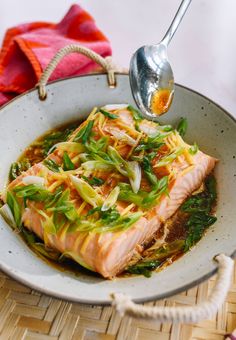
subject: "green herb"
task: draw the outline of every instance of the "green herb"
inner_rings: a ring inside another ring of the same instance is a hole
[[[12,163],[9,173],[9,180],[11,181],[15,179],[23,172],[29,169],[31,165],[28,159],[24,159],[24,160]]]
[[[126,270],[128,272],[132,274],[139,274],[143,275],[148,278],[150,278],[152,274],[152,271],[161,265],[161,262],[157,260],[152,260],[148,261],[143,261],[136,264],[128,267]]]
[[[88,144],[87,142],[85,146],[88,152],[94,154],[99,154],[101,152],[105,151],[106,148],[108,144],[108,137],[102,137],[101,139],[95,140],[91,138]]]
[[[184,149],[183,147],[180,147],[175,150],[175,151],[168,155],[161,158],[161,160],[154,166],[158,167],[162,167],[167,165],[171,163],[179,156],[183,153]]]
[[[107,224],[108,222],[103,219],[102,223],[93,229],[94,232],[98,233],[111,232],[115,232],[122,231],[126,230],[136,222],[139,220],[142,215],[142,212],[136,212],[134,213],[130,213],[124,216],[119,217],[118,219],[114,221]]]
[[[181,118],[179,122],[177,127],[177,131],[178,131],[181,137],[184,137],[186,133],[188,125],[187,120],[186,118]]]
[[[140,131],[139,126],[139,124],[143,119],[141,112],[136,109],[130,105],[126,108],[132,113],[133,118],[135,122],[135,129],[138,131]]]
[[[161,128],[164,132],[168,132],[173,131],[173,127],[170,125],[165,125],[161,126]]]
[[[129,105],[127,108],[132,114],[135,121],[139,121],[143,120],[143,118],[141,112],[133,107],[134,106]]]
[[[94,123],[94,120],[90,120],[84,127],[82,127],[75,137],[73,141],[76,142],[80,140],[82,141],[82,144],[84,144],[88,141],[91,134]]]
[[[195,142],[194,145],[189,148],[189,152],[191,155],[195,155],[198,151],[199,149],[197,144]]]
[[[59,172],[60,167],[59,166],[54,160],[50,159],[45,159],[43,162],[44,165],[50,170],[54,172]]]
[[[64,187],[61,185],[60,187],[59,185],[53,193],[49,193],[49,194],[45,202],[46,204],[45,203],[45,208],[47,209],[51,207],[56,204],[56,203],[61,196],[64,191]]]
[[[100,112],[105,116],[111,119],[115,119],[118,118],[118,115],[114,114],[111,113],[102,109],[100,109],[99,112]]]
[[[67,152],[65,151],[63,155],[63,168],[65,171],[70,170],[74,170],[75,168],[75,166],[71,160]]]
[[[28,199],[34,201],[44,201],[49,197],[50,193],[46,189],[39,185],[35,184],[31,184],[29,185],[20,185],[15,187],[14,190],[15,193],[17,197],[25,198],[24,199],[24,200]]]
[[[147,194],[144,198],[142,203],[145,208],[145,206],[147,207],[155,203],[156,203],[157,199],[159,199],[164,192],[167,196],[168,194],[168,176],[164,176],[159,180],[158,181],[156,185],[154,185],[153,190]]]
[[[134,149],[134,152],[138,152],[144,150],[154,150],[156,151],[160,149],[164,144],[165,143],[159,142],[161,143],[156,142],[152,142],[146,141],[148,142],[142,141],[141,141],[138,146]]]
[[[134,150],[134,152],[137,152],[143,150],[149,150],[156,151],[158,150],[164,145],[163,140],[165,138],[170,134],[168,133],[162,133],[159,131],[156,132],[156,133],[150,136],[148,136],[148,138],[141,140],[139,144]],[[166,126],[168,131],[171,131],[169,126]],[[172,130],[172,127],[171,128]]]
[[[140,190],[136,193],[133,192],[129,184],[124,183],[120,183],[119,185],[120,187],[119,200],[126,201],[136,204],[136,205],[145,209],[149,208],[154,204],[156,204],[157,199],[159,199],[163,193],[168,194],[168,176],[166,176],[161,179],[157,181],[157,184],[153,186],[153,190],[149,192],[147,192]]]
[[[97,208],[90,209],[87,215],[88,216],[95,215],[93,214],[97,213],[99,214],[99,218],[101,218],[102,222],[102,223],[106,223],[108,224],[118,220],[120,217],[120,215],[118,211],[113,207],[106,211],[102,211],[101,208],[103,207],[95,207]]]
[[[139,192],[138,193],[134,193],[130,185],[126,183],[120,183],[119,185],[120,187],[119,200],[124,201],[130,202],[140,207],[142,207],[143,198],[145,197],[146,193],[146,192],[139,190]]]
[[[67,220],[71,222],[75,222],[78,218],[78,215],[74,205],[69,199],[70,194],[70,190],[66,189],[61,195],[54,206],[48,208],[48,211],[53,211],[53,222],[57,232],[64,225]]]
[[[156,185],[158,181],[158,180],[155,174],[154,174],[151,162],[152,156],[150,158],[150,155],[147,155],[143,157],[143,161],[142,166],[145,174],[147,178],[152,185]]]
[[[42,143],[43,154],[46,156],[48,153],[48,152],[55,144],[66,141],[70,135],[74,130],[76,127],[74,124],[73,125],[69,127],[62,131],[51,132],[43,138]]]
[[[90,180],[89,178],[85,176],[81,176],[83,179],[91,185],[94,186],[100,186],[104,184],[104,180],[100,178],[96,177],[92,177]]]
[[[10,191],[8,191],[7,194],[7,200],[6,200],[9,207],[11,211],[15,221],[17,227],[20,228],[22,223],[21,220],[21,207],[13,193]]]

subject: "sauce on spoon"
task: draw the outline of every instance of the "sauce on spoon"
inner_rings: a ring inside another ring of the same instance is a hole
[[[174,91],[171,91],[167,88],[161,88],[163,89],[159,89],[154,92],[151,99],[151,103],[150,107],[153,113],[157,115],[161,115],[167,112],[172,102],[173,96]]]

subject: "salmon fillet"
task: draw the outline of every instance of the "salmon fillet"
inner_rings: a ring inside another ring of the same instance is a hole
[[[105,278],[112,278],[124,270],[135,251],[142,251],[142,245],[153,237],[165,221],[172,216],[189,195],[201,185],[204,179],[214,168],[216,160],[184,142],[178,132],[169,126],[163,126],[142,119],[134,109],[126,105],[120,106],[108,106],[101,109],[92,111],[87,120],[76,129],[65,143],[59,143],[43,162],[36,164],[9,184],[3,196],[3,201],[8,202],[7,196],[10,191],[20,208],[22,225],[33,232],[44,241],[47,247],[52,248],[69,257],[88,269],[99,273]]]

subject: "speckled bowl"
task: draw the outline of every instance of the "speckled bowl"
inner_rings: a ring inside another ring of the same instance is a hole
[[[213,275],[217,269],[213,258],[216,254],[223,253],[233,256],[236,246],[236,227],[235,220],[236,194],[236,121],[227,112],[207,98],[187,88],[177,85],[174,99],[170,112],[159,120],[165,123],[175,124],[183,116],[188,118],[189,127],[186,138],[189,143],[196,141],[202,150],[220,160],[216,170],[218,185],[219,198],[217,211],[218,221],[207,233],[195,248],[160,273],[154,273],[151,278],[138,277],[132,278],[120,278],[110,281],[88,275],[76,276],[72,273],[62,272],[50,266],[37,257],[0,217],[0,268],[8,274],[26,285],[50,295],[69,300],[94,304],[103,304],[110,303],[110,293],[121,292],[131,296],[136,301],[144,301],[163,298],[184,290],[197,284]],[[39,101],[37,89],[19,97],[11,102],[0,110],[0,152],[1,156],[0,171],[0,181],[2,189],[7,180],[10,165],[33,140],[48,130],[69,121],[85,118],[87,113],[95,106],[100,106],[110,103],[127,103],[134,104],[127,75],[121,74],[117,75],[117,88],[108,88],[106,74],[100,74],[73,78],[48,84],[48,95],[45,101]]]

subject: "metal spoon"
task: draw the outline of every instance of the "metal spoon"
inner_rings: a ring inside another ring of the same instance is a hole
[[[180,5],[176,14],[170,26],[161,42],[156,45],[147,45],[138,49],[133,56],[130,63],[130,83],[133,95],[137,105],[140,109],[144,117],[150,120],[157,120],[159,115],[167,112],[172,102],[174,91],[174,78],[172,69],[167,57],[167,47],[178,27],[187,9],[191,2],[191,0],[183,0]]]

